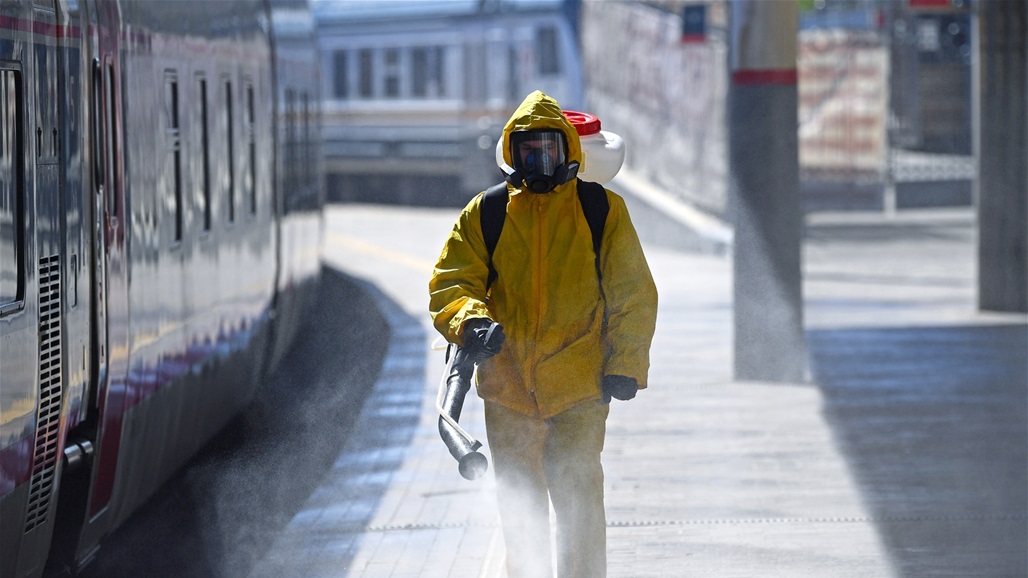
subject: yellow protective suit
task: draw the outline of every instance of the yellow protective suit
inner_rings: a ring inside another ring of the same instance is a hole
[[[596,275],[592,236],[577,194],[577,182],[573,180],[542,195],[508,185],[509,198],[505,223],[493,254],[493,265],[498,274],[487,295],[488,257],[480,221],[480,193],[463,210],[443,248],[429,285],[431,314],[436,328],[452,343],[462,344],[464,321],[484,316],[502,324],[507,338],[499,354],[479,364],[477,389],[481,398],[533,417],[550,418],[581,402],[600,399],[602,375],[622,375],[635,378],[641,387],[646,387],[650,345],[654,331],[657,302],[656,290],[638,238],[621,196],[606,190],[609,206],[601,247],[602,292]],[[553,99],[537,91],[528,96],[503,128],[504,160],[513,167],[509,143],[512,131],[556,127],[566,134],[569,160],[583,161],[578,134]]]

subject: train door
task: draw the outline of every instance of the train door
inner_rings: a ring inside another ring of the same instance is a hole
[[[64,363],[65,367],[64,395],[67,412],[67,430],[71,432],[88,418],[89,357],[91,312],[90,289],[91,248],[90,239],[90,205],[92,195],[88,168],[91,151],[88,146],[89,76],[87,53],[81,46],[83,33],[80,3],[66,3],[61,6],[69,11],[57,14],[64,31],[59,52],[58,115],[61,123],[59,133],[61,183],[64,227],[62,270],[62,298],[65,314],[62,328],[65,339]]]
[[[111,503],[120,447],[128,349],[127,264],[126,251],[128,214],[124,195],[119,47],[120,17],[116,3],[99,3],[95,6],[96,32],[91,74],[93,147],[95,155],[93,183],[93,281],[93,379],[97,417],[97,457],[88,513],[95,518]]]

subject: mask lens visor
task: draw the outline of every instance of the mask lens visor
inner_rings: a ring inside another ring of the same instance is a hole
[[[533,130],[516,132],[511,135],[512,157],[515,164],[515,168],[530,176],[532,175],[552,177],[559,166],[566,162],[566,147],[563,132],[556,130]]]

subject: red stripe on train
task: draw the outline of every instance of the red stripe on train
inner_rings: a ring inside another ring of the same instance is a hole
[[[36,21],[27,20],[10,16],[0,16],[0,29],[8,29],[56,38],[81,38],[81,32],[79,26],[68,26]]]

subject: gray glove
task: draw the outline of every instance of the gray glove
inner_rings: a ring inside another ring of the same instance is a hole
[[[505,339],[502,326],[487,318],[473,318],[465,322],[463,338],[464,342],[463,348],[477,361],[482,361],[500,352]]]
[[[609,403],[612,398],[624,401],[630,400],[634,398],[638,390],[638,384],[635,378],[619,375],[605,375],[602,382],[603,398],[605,403]]]

